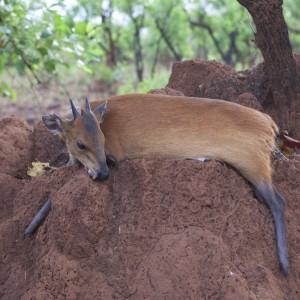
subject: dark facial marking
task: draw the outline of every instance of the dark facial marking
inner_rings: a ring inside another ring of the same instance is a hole
[[[90,134],[95,134],[99,129],[99,125],[98,123],[91,113],[86,112],[82,114],[82,115],[87,132],[92,133]]]

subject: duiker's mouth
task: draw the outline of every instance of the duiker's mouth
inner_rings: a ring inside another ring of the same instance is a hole
[[[107,180],[109,177],[109,169],[106,167],[99,172],[98,173],[94,171],[93,170],[86,167],[85,168],[86,170],[89,175],[93,180],[97,180],[102,181]]]
[[[86,168],[88,174],[91,178],[95,180],[97,178],[97,174],[92,170],[88,168]]]

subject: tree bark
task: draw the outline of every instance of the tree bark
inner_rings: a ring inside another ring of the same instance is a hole
[[[135,64],[138,81],[141,82],[143,81],[144,64],[143,60],[143,56],[141,40],[141,30],[144,26],[144,15],[137,17],[136,18],[132,15],[130,16],[133,22],[135,30],[134,35],[134,46],[135,60]]]
[[[111,21],[113,10],[112,2],[110,1],[109,0],[108,7],[109,8],[104,9],[101,5],[101,17],[103,29],[104,37],[107,43],[107,47],[101,42],[98,43],[99,45],[104,51],[106,55],[106,65],[113,68],[117,65],[116,50],[116,43],[114,39],[113,40],[113,36],[111,28]]]
[[[300,86],[295,63],[289,38],[287,26],[284,19],[282,11],[282,0],[237,0],[240,4],[246,8],[251,15],[256,26],[255,43],[261,51],[265,62],[267,74],[270,81],[270,88],[273,96],[276,113],[273,116],[282,130],[286,129],[295,136],[300,137],[299,117],[300,91]]]
[[[136,29],[135,31],[134,38],[135,42],[134,43],[135,63],[137,76],[139,82],[143,81],[143,69],[144,71],[143,63],[143,59],[141,42],[140,37],[140,29]]]

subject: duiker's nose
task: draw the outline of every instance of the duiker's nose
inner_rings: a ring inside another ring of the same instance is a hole
[[[103,181],[108,179],[109,177],[109,170],[107,166],[102,168],[101,168],[99,172],[97,174],[96,180],[98,180]]]

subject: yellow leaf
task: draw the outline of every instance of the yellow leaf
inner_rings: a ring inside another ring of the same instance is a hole
[[[31,177],[34,177],[43,174],[45,172],[45,168],[49,168],[50,166],[50,164],[48,163],[36,162],[32,162],[32,167],[27,171],[27,175]]]

